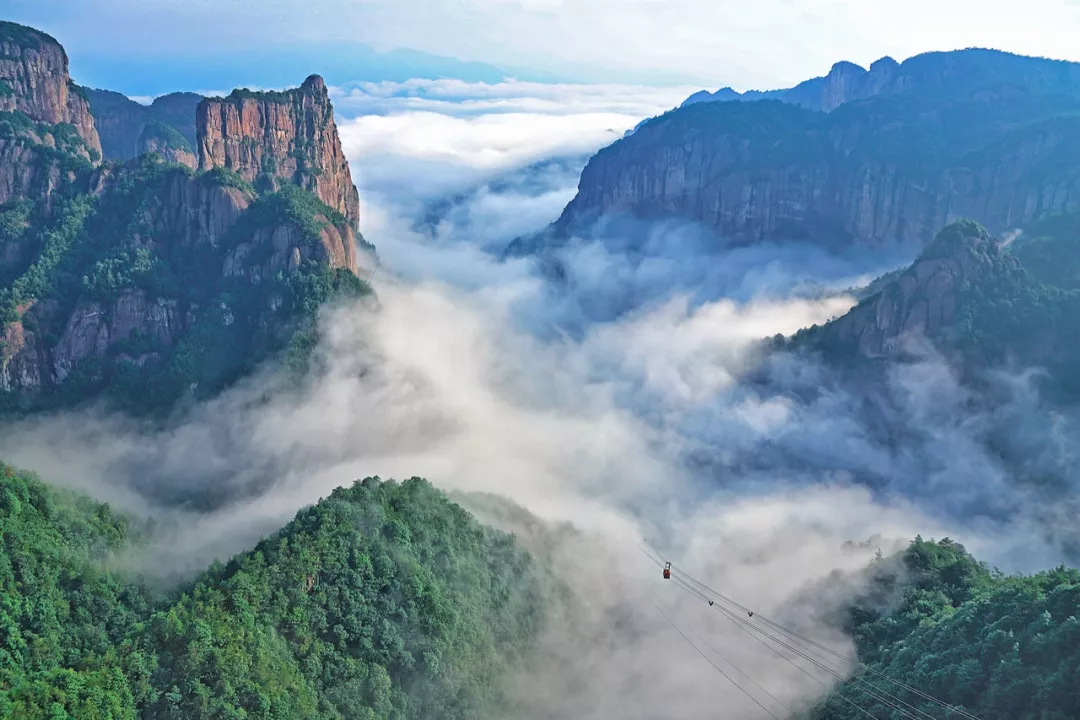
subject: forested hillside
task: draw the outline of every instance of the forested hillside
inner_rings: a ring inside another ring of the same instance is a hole
[[[990,569],[970,556],[962,546],[947,539],[935,542],[918,539],[898,558],[880,559],[869,571],[869,590],[847,611],[845,624],[854,637],[860,659],[873,669],[986,720],[1066,720],[1080,716],[1080,571],[1063,567],[1030,576],[1006,576]],[[867,716],[840,696],[853,700],[881,720],[909,717],[868,697],[850,683],[806,716],[813,720],[845,720]],[[934,717],[958,717],[867,672],[855,675]]]
[[[181,589],[159,593],[113,564],[124,551],[136,550],[148,538],[139,524],[79,495],[50,489],[31,476],[3,466],[0,477],[0,716],[16,718],[111,718],[484,718],[508,711],[510,700],[501,690],[500,678],[530,647],[542,627],[543,575],[510,536],[484,527],[424,480],[414,478],[399,484],[370,478],[337,490],[250,551],[215,566]]]
[[[1076,215],[1061,215],[1033,225],[1022,241],[1007,245],[976,222],[962,220],[943,229],[910,266],[875,281],[860,302],[846,314],[823,325],[802,329],[789,339],[776,338],[776,348],[819,350],[834,366],[849,367],[875,361],[902,359],[914,343],[927,339],[952,361],[958,372],[972,379],[988,368],[1012,365],[1040,367],[1047,372],[1038,381],[1047,398],[1057,403],[1071,403],[1080,397],[1080,389],[1073,371],[1080,359],[1080,291],[1074,279],[1078,267],[1075,249],[1080,238],[1076,231]]]

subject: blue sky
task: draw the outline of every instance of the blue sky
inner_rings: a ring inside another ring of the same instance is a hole
[[[485,80],[503,73],[531,80],[732,86],[737,89],[783,87],[826,72],[833,62],[844,59],[865,65],[886,54],[901,60],[918,52],[980,46],[1080,61],[1080,2],[1073,0],[752,0],[283,0],[0,0],[3,17],[43,28],[58,37],[69,50],[76,78],[90,84],[110,84],[128,93],[153,94],[158,86],[187,88],[201,78],[246,70],[250,78],[229,78],[232,83],[258,84],[258,78],[289,72],[283,83],[294,82],[292,64],[326,65],[337,80],[399,80],[411,73]],[[379,51],[406,49],[488,65],[467,67],[413,54],[379,58],[357,43]],[[350,63],[358,68],[350,79]]]

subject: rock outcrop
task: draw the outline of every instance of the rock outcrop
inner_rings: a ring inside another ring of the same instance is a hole
[[[169,252],[188,252],[200,248],[216,249],[244,212],[255,200],[254,193],[246,189],[214,182],[213,178],[193,178],[181,173],[173,173],[163,184],[160,190],[147,199],[140,230],[134,236],[135,243],[167,243]]]
[[[62,46],[50,36],[37,30],[9,22],[0,22],[0,111],[17,111],[34,120],[51,125],[66,123],[73,126],[95,160],[101,157],[101,145],[85,92],[71,81],[68,71],[68,58]]]
[[[142,141],[148,126],[155,123],[162,124],[177,132],[186,142],[186,149],[194,158],[197,142],[195,124],[196,108],[204,97],[193,93],[174,93],[157,97],[151,105],[142,105],[119,93],[106,90],[87,89],[90,105],[101,140],[103,157],[110,160],[129,160],[146,151]],[[156,134],[161,135],[160,129]]]
[[[121,293],[113,302],[105,304],[98,302],[82,302],[74,309],[68,319],[61,337],[49,354],[52,383],[62,383],[79,364],[89,358],[104,357],[121,342],[132,339],[135,332],[155,347],[169,349],[184,331],[190,320],[187,314],[179,310],[177,301],[161,298],[149,299],[143,291],[132,290]],[[141,353],[135,360],[145,359]]]
[[[945,225],[959,218],[974,218],[997,234],[1048,215],[1080,209],[1080,120],[1068,113],[1080,107],[1080,99],[1051,102],[1031,94],[1018,99],[995,95],[952,105],[910,97],[880,98],[845,105],[827,115],[776,101],[694,104],[649,121],[633,134],[598,152],[583,170],[577,194],[553,228],[561,235],[583,231],[604,214],[626,214],[642,219],[676,217],[699,222],[727,240],[747,244],[765,240],[806,240],[838,247],[853,244],[926,243]]]
[[[106,152],[127,162],[100,163],[87,138],[97,141],[88,105],[67,78],[65,52],[49,37],[20,26],[0,22],[1,99],[11,111],[0,115],[0,205],[4,212],[0,251],[0,411],[63,404],[115,391],[128,409],[161,410],[200,387],[210,394],[240,377],[259,361],[284,348],[298,330],[309,331],[319,304],[341,292],[362,295],[369,290],[358,278],[357,244],[370,248],[357,231],[358,196],[342,151],[326,87],[316,75],[291,92],[256,94],[240,91],[225,99],[207,100],[184,94],[164,96],[145,108],[115,93],[92,91],[93,107],[106,129]]]
[[[55,192],[76,182],[86,180],[91,167],[89,151],[82,139],[70,132],[70,126],[61,124],[55,125],[34,121],[20,113],[14,113],[0,121],[0,205],[22,199],[49,204]]]
[[[339,138],[326,86],[320,76],[310,76],[299,89],[282,92],[265,92],[235,91],[227,98],[209,98],[200,103],[197,114],[198,152],[200,170],[222,167],[235,172],[259,189],[272,189],[283,184],[293,184],[312,192],[329,207],[341,213],[353,227],[357,227],[359,215],[359,199]]]
[[[47,367],[47,359],[35,333],[27,330],[21,321],[8,323],[0,337],[0,391],[7,392],[29,391],[35,392],[41,389],[42,383],[41,372],[43,367]]]
[[[856,355],[866,358],[890,357],[902,352],[907,341],[920,337],[939,338],[947,334],[957,322],[958,292],[965,283],[976,284],[986,282],[992,273],[1020,271],[1019,263],[1003,251],[1000,243],[989,235],[984,228],[974,222],[960,222],[945,228],[910,267],[890,279],[878,292],[866,298],[846,314],[821,328],[817,340],[823,347],[850,348]]]
[[[226,257],[223,268],[223,275],[245,277],[254,282],[260,282],[273,277],[278,272],[295,273],[305,261],[315,261],[326,264],[333,268],[347,268],[354,273],[358,271],[356,253],[357,238],[351,227],[345,223],[335,225],[322,215],[314,219],[321,224],[318,242],[307,242],[302,230],[296,223],[288,222],[259,229],[229,252]]]

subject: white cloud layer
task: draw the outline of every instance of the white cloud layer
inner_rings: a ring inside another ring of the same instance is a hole
[[[538,161],[555,156],[574,159],[542,201],[544,218],[533,213],[523,226],[512,212],[500,213],[503,218],[518,223],[521,231],[538,229],[555,217],[572,195],[577,173],[587,157],[599,148],[612,142],[643,119],[668,110],[685,98],[686,88],[658,89],[615,85],[551,85],[517,82],[495,84],[418,80],[405,83],[364,84],[331,89],[343,145],[351,164],[354,180],[370,202],[411,216],[418,212],[417,203],[462,192],[484,192],[483,185],[501,174],[512,173]],[[501,201],[487,194],[489,206]]]

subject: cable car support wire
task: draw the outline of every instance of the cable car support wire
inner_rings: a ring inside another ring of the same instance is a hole
[[[977,716],[884,674],[866,665],[815,641],[760,614],[709,587],[660,558],[658,553],[634,543],[655,564],[664,566],[664,577],[720,612],[742,630],[790,664],[823,686],[828,687],[825,682],[761,638],[765,637],[837,679],[866,694],[905,718],[935,720],[933,716],[860,677],[846,677],[835,661],[823,656],[816,648],[924,699],[969,720],[980,720]],[[871,718],[876,717],[837,691],[834,695]],[[787,636],[796,647],[746,618],[756,619],[769,628]],[[732,607],[742,612],[735,612]]]

